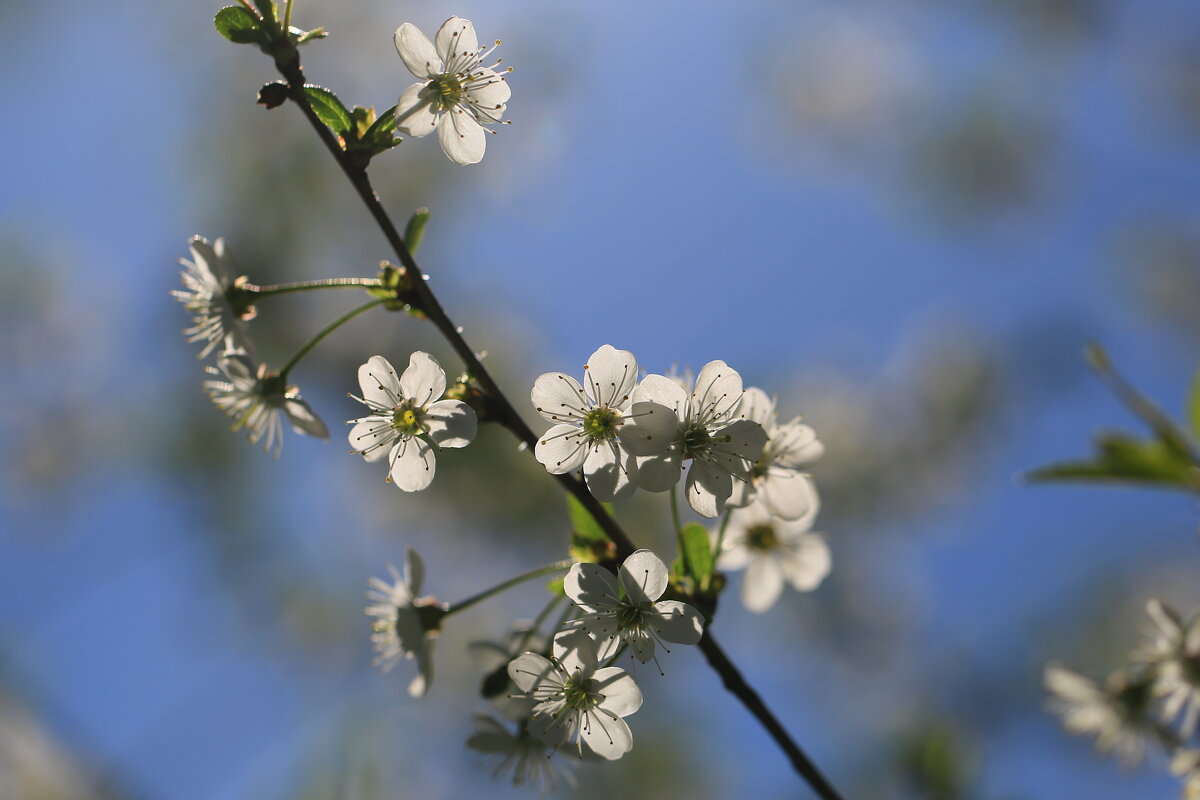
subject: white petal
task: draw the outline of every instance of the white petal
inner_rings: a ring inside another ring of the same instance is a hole
[[[802,469],[811,465],[820,459],[824,452],[824,446],[816,437],[815,431],[809,426],[794,421],[776,429],[771,436],[771,448],[774,464],[795,469]]]
[[[774,515],[787,520],[799,520],[810,521],[816,518],[819,508],[819,499],[814,484],[809,476],[790,470],[775,467],[762,479],[761,490],[762,503]]]
[[[603,442],[592,446],[586,456],[583,466],[587,486],[594,496],[603,502],[625,499],[636,491],[637,463],[635,458],[622,450],[619,446],[612,442]]]
[[[676,440],[679,430],[679,419],[672,409],[658,403],[647,401],[640,401],[632,404],[626,417],[626,421],[618,430],[618,434],[626,450],[636,456],[652,456],[661,454]]]
[[[682,456],[679,448],[671,447],[662,455],[638,459],[638,486],[646,491],[655,492],[664,492],[673,488],[679,482],[682,466]]]
[[[436,52],[449,71],[456,59],[461,59],[465,56],[474,56],[478,51],[478,42],[476,33],[472,23],[468,20],[457,17],[451,17],[444,22],[435,35]]]
[[[741,477],[748,477],[748,471],[758,460],[767,441],[767,433],[758,423],[748,420],[737,420],[715,432],[713,437],[723,440],[712,443],[711,458],[731,474]]]
[[[618,759],[632,748],[632,736],[627,724],[620,717],[610,716],[599,709],[590,713],[590,724],[582,728],[581,737],[584,743],[598,755],[609,760]]]
[[[693,460],[686,482],[686,494],[689,505],[699,514],[708,518],[714,518],[723,513],[725,504],[732,491],[733,479],[729,472],[705,461]]]
[[[398,441],[391,451],[389,475],[395,485],[403,491],[410,492],[423,490],[432,482],[436,469],[434,450],[427,442],[418,438],[406,438]]]
[[[352,448],[363,456],[369,462],[374,462],[387,456],[391,448],[390,444],[377,444],[381,442],[389,442],[394,438],[395,430],[388,419],[377,417],[370,417],[357,422],[349,431],[348,440]]]
[[[764,391],[756,387],[750,387],[745,390],[738,411],[739,416],[758,423],[768,430],[774,428],[775,416],[775,404]]]
[[[585,632],[581,630],[568,630],[557,633],[552,641],[552,650],[554,657],[568,674],[574,674],[579,671],[588,676],[595,670],[598,656],[594,640]]]
[[[301,397],[292,397],[284,399],[284,410],[294,430],[298,433],[312,436],[323,439],[329,439],[329,431],[325,424]]]
[[[430,354],[417,350],[411,355],[409,365],[400,377],[399,382],[402,397],[413,401],[419,407],[423,408],[436,400],[440,399],[445,392],[446,376],[440,365]]]
[[[601,612],[617,607],[617,584],[610,571],[594,563],[577,563],[571,567],[564,579],[564,590],[568,598],[586,612]]]
[[[421,697],[425,695],[433,679],[432,640],[426,638],[424,646],[417,649],[415,654],[418,668],[418,675],[409,683],[408,694],[413,697]]]
[[[555,747],[563,743],[570,734],[570,724],[573,719],[572,715],[566,714],[557,717],[547,713],[534,717],[530,722],[528,730],[535,737],[549,746]]]
[[[431,404],[423,414],[422,422],[434,443],[443,448],[462,448],[471,443],[476,436],[478,424],[474,410],[464,402],[456,400],[441,400]]]
[[[618,572],[620,583],[630,601],[635,604],[652,603],[660,598],[666,589],[668,581],[668,571],[660,558],[648,549],[640,549],[631,554],[624,562]]]
[[[646,376],[635,389],[632,395],[632,400],[635,404],[639,402],[653,402],[665,406],[673,411],[678,420],[682,421],[686,410],[688,397],[687,392],[677,383],[661,375],[653,374]]]
[[[486,147],[486,131],[474,118],[459,107],[454,107],[444,113],[438,128],[439,141],[445,154],[455,163],[461,165],[470,165],[482,160]]]
[[[527,652],[518,656],[510,662],[507,668],[508,674],[513,683],[522,691],[528,693],[547,678],[558,670],[548,659],[536,653]]]
[[[638,367],[636,360],[632,353],[626,350],[618,350],[607,344],[602,346],[592,354],[585,367],[585,388],[588,396],[594,404],[615,407],[620,406],[627,400],[637,381]]]
[[[780,561],[784,574],[790,584],[799,591],[810,591],[818,587],[831,570],[831,556],[828,546],[820,536],[811,534],[802,536],[788,547],[786,552],[781,556]]]
[[[735,412],[743,396],[743,386],[740,374],[720,359],[708,363],[701,370],[697,378],[695,387],[691,395],[691,413],[705,420],[728,417]]]
[[[782,591],[784,580],[783,572],[778,562],[774,558],[760,556],[752,560],[744,576],[742,587],[742,599],[744,607],[751,612],[758,613],[764,612],[774,605]]]
[[[655,641],[646,628],[625,630],[625,641],[632,655],[642,663],[647,663],[654,658],[655,648]]]
[[[552,372],[540,375],[535,381],[531,394],[531,401],[538,413],[551,422],[561,422],[572,419],[581,419],[589,407],[582,386],[572,377],[560,372]]]
[[[717,565],[721,570],[730,571],[738,571],[746,568],[752,559],[752,556],[749,549],[742,545],[738,545],[728,546],[728,538],[727,541],[727,548],[718,557]]]
[[[592,677],[598,685],[597,690],[604,696],[597,707],[620,717],[624,717],[633,714],[641,707],[643,700],[642,693],[633,678],[623,669],[614,666],[596,670]]]
[[[438,118],[430,96],[426,89],[426,84],[419,83],[411,85],[401,96],[394,113],[397,129],[400,133],[418,138],[428,135],[436,130]]]
[[[758,489],[755,483],[751,481],[741,480],[735,480],[733,483],[733,490],[727,502],[727,507],[734,508],[739,508],[747,506],[754,502],[758,494]]]
[[[412,23],[404,23],[394,32],[394,44],[399,55],[411,73],[419,78],[428,79],[442,72],[441,60],[428,38]]]
[[[511,90],[504,77],[487,68],[477,69],[467,87],[466,98],[471,105],[476,107],[490,119],[498,121],[503,116],[504,108],[511,96]]]
[[[578,426],[562,424],[554,426],[539,439],[534,450],[535,457],[552,474],[568,473],[581,468],[588,454],[589,445],[586,437]]]
[[[655,615],[648,619],[661,638],[669,642],[690,645],[697,644],[703,635],[703,617],[694,607],[679,601],[661,601],[654,604]]]
[[[393,367],[387,359],[376,354],[358,368],[358,378],[363,399],[369,403],[381,408],[392,409],[397,406],[400,396],[400,385]]]

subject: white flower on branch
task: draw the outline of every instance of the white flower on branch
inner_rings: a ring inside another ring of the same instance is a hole
[[[831,570],[831,554],[822,536],[809,531],[811,521],[801,520],[787,521],[774,516],[761,501],[748,506],[731,512],[718,563],[719,568],[729,570],[746,570],[742,585],[741,597],[745,609],[757,613],[764,612],[775,604],[782,592],[785,581],[799,591],[811,591],[818,587]]]
[[[598,655],[595,641],[583,630],[561,632],[554,637],[550,659],[536,653],[526,652],[511,662],[508,671],[513,682],[535,702],[529,731],[549,745],[557,746],[569,740],[576,742],[580,755],[588,751],[608,760],[618,759],[632,748],[632,733],[622,718],[636,712],[642,703],[642,694],[635,681],[625,670],[615,667],[598,668]]]
[[[633,392],[632,402],[658,404],[672,410],[676,425],[672,441],[662,454],[638,459],[638,485],[649,492],[669,491],[678,483],[684,461],[692,460],[686,483],[686,496],[691,507],[699,514],[711,518],[721,514],[734,489],[734,481],[748,480],[751,466],[758,460],[768,436],[758,423],[743,417],[739,411],[743,394],[742,376],[722,361],[712,361],[702,368],[691,391],[663,375],[649,374]],[[625,438],[630,441],[654,432],[643,430],[643,417],[635,417]]]
[[[1186,623],[1176,611],[1156,599],[1147,602],[1147,610],[1155,626],[1148,645],[1139,652],[1139,658],[1148,665],[1153,675],[1153,690],[1155,695],[1164,698],[1163,714],[1169,721],[1181,716],[1180,728],[1184,737],[1190,737],[1200,716],[1200,613]]]
[[[415,25],[406,22],[395,31],[394,40],[397,52],[410,72],[420,80],[404,91],[394,111],[399,132],[421,138],[436,130],[443,150],[450,159],[460,165],[476,163],[482,159],[486,146],[486,134],[496,132],[485,126],[500,123],[511,93],[504,74],[494,69],[500,62],[484,67],[483,60],[501,43],[498,39],[492,47],[480,47],[473,24],[468,20],[452,16],[439,28],[433,44]]]
[[[819,498],[811,477],[804,470],[823,456],[824,448],[811,427],[803,424],[798,417],[785,424],[778,424],[774,401],[760,389],[752,387],[745,391],[740,409],[741,414],[746,418],[759,423],[769,437],[758,460],[751,468],[748,481],[735,483],[729,505],[736,507],[748,505],[758,499],[775,516],[790,520],[811,521],[819,512]]]
[[[582,469],[589,489],[600,500],[609,501],[627,496],[636,489],[636,456],[663,452],[675,434],[675,417],[667,408],[651,403],[635,403],[630,399],[637,381],[638,365],[631,352],[604,345],[592,354],[584,368],[584,385],[562,372],[546,373],[538,377],[531,392],[531,401],[539,414],[556,425],[539,438],[534,450],[535,456],[553,475]],[[635,435],[625,435],[630,421],[636,419],[640,423]]]
[[[374,618],[372,640],[376,656],[375,663],[386,673],[402,659],[413,659],[417,660],[418,674],[409,684],[408,691],[412,697],[420,697],[426,693],[433,678],[432,652],[434,638],[438,632],[445,609],[432,597],[419,598],[424,578],[424,565],[418,553],[410,547],[406,552],[405,570],[402,577],[390,564],[391,583],[373,577],[368,580],[369,590],[366,597],[373,602],[365,610],[366,614]]]
[[[325,439],[329,436],[327,427],[300,395],[297,386],[287,386],[282,377],[268,370],[265,364],[257,364],[245,352],[227,352],[220,357],[216,367],[206,367],[210,374],[222,376],[225,380],[208,380],[203,383],[203,388],[214,404],[235,420],[233,431],[245,430],[251,444],[264,439],[264,449],[278,457],[282,447],[282,423],[278,414],[283,411],[295,432]]]
[[[1098,751],[1113,754],[1125,764],[1134,765],[1140,762],[1145,753],[1147,739],[1160,736],[1149,715],[1151,688],[1148,679],[1134,678],[1123,672],[1115,672],[1102,686],[1088,678],[1062,666],[1051,664],[1045,668],[1044,683],[1052,695],[1048,703],[1049,709],[1062,717],[1064,727],[1073,734],[1096,736]]]
[[[560,753],[530,733],[527,720],[518,723],[515,732],[490,715],[477,713],[475,717],[475,732],[466,740],[467,747],[490,757],[493,762],[493,777],[497,778],[507,772],[511,772],[513,786],[535,785],[543,795],[564,783],[572,789],[578,787],[574,775],[563,759],[570,756],[568,751]]]
[[[346,422],[354,426],[349,433],[350,445],[369,462],[387,457],[389,462],[388,480],[407,492],[423,490],[432,482],[435,472],[435,449],[440,448],[463,448],[474,439],[477,429],[477,418],[472,408],[460,400],[441,399],[446,390],[446,375],[436,360],[427,353],[416,351],[411,356],[408,368],[398,378],[392,365],[382,356],[373,356],[359,368],[358,375],[362,396],[353,398],[369,408],[371,415]]]
[[[659,601],[668,586],[668,572],[663,562],[651,551],[643,549],[632,553],[620,567],[617,580],[607,569],[592,563],[576,563],[564,579],[565,594],[585,613],[576,623],[597,639],[600,661],[612,657],[622,642],[628,645],[633,655],[644,663],[654,658],[656,641],[695,645],[703,635],[703,618],[692,606],[679,601]]]
[[[248,306],[239,312],[230,301],[228,293],[238,279],[236,271],[223,239],[219,238],[211,245],[201,237],[197,236],[188,241],[192,260],[180,259],[180,264],[185,268],[180,274],[185,289],[171,291],[172,296],[181,303],[192,317],[193,326],[184,331],[190,342],[204,342],[198,357],[205,358],[218,346],[229,352],[247,348],[242,320],[253,317],[253,308]]]

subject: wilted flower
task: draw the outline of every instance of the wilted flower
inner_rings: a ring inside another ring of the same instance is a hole
[[[403,577],[390,565],[391,583],[373,577],[368,580],[369,589],[367,596],[373,603],[365,608],[365,614],[374,618],[372,642],[377,655],[375,663],[386,673],[402,659],[417,659],[418,673],[408,687],[409,695],[419,697],[426,693],[433,678],[432,652],[433,638],[439,630],[444,608],[433,597],[419,598],[424,576],[424,565],[418,553],[410,547],[406,553],[405,569]]]
[[[253,308],[246,303],[235,309],[230,297],[238,277],[223,238],[218,238],[211,246],[203,237],[195,236],[188,242],[193,260],[181,259],[180,263],[186,268],[180,273],[185,289],[171,291],[172,296],[179,301],[192,316],[193,327],[184,330],[189,342],[205,342],[198,357],[206,357],[220,345],[227,351],[243,350],[245,333],[242,320],[253,317]]]

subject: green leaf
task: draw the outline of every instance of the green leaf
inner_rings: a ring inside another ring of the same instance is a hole
[[[1190,389],[1187,404],[1187,417],[1192,431],[1195,436],[1200,437],[1200,371],[1198,371],[1193,379]]]
[[[273,0],[252,0],[253,4],[258,8],[264,19],[278,22],[278,13],[277,8]]]
[[[569,549],[571,555],[575,560],[595,563],[610,557],[615,547],[599,524],[582,504],[571,494],[567,498],[571,528]],[[611,504],[601,504],[608,512],[612,513]]]
[[[702,591],[708,587],[715,565],[710,538],[707,530],[699,523],[688,523],[681,531],[683,565],[686,572],[693,580],[696,587]]]
[[[411,253],[415,255],[420,245],[426,224],[430,216],[430,211],[423,207],[416,210],[409,219],[404,232],[404,239]],[[592,519],[589,513],[588,520]]]
[[[1050,465],[1027,474],[1025,478],[1031,482],[1066,480],[1148,483],[1194,491],[1200,484],[1200,470],[1171,443],[1160,440],[1144,440],[1122,433],[1103,434],[1096,442],[1097,453],[1095,459],[1066,462]]]
[[[352,129],[352,121],[351,114],[332,91],[323,87],[312,84],[305,84],[303,90],[318,118],[339,136],[344,136]]]
[[[220,34],[231,42],[249,44],[262,42],[262,33],[259,27],[260,21],[244,7],[238,6],[228,6],[219,10],[214,18],[214,26]]]

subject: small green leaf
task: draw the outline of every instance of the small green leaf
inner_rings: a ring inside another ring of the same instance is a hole
[[[577,560],[594,563],[607,559],[615,551],[615,547],[599,524],[582,504],[571,494],[567,498],[571,528],[569,548],[571,556]],[[602,504],[611,514],[611,504]]]
[[[683,564],[687,574],[693,578],[695,586],[702,591],[706,589],[709,583],[715,566],[712,551],[712,544],[707,530],[701,525],[697,523],[688,523],[681,531]]]
[[[420,245],[426,224],[430,216],[430,211],[423,207],[417,209],[409,219],[404,232],[404,239],[411,253],[415,255]],[[588,520],[592,519],[589,513]]]
[[[565,596],[565,577],[559,577],[550,581],[546,584],[546,588],[549,593],[561,597]]]
[[[318,118],[339,136],[344,136],[352,129],[352,119],[350,113],[332,91],[323,87],[312,84],[305,84],[303,90]]]
[[[1187,416],[1192,432],[1196,437],[1200,437],[1200,371],[1198,371],[1194,377],[1191,385],[1187,405]]]
[[[1193,491],[1200,485],[1200,470],[1171,443],[1155,440],[1144,440],[1122,433],[1109,433],[1101,436],[1097,441],[1097,453],[1095,459],[1066,462],[1050,465],[1027,474],[1026,479],[1032,482],[1060,480],[1109,481],[1156,484]]]
[[[214,18],[214,26],[220,34],[231,42],[249,44],[262,42],[262,33],[259,27],[260,21],[244,7],[238,6],[228,6],[219,10]]]
[[[264,19],[278,22],[278,15],[277,8],[273,0],[252,0],[253,4],[258,8]]]

